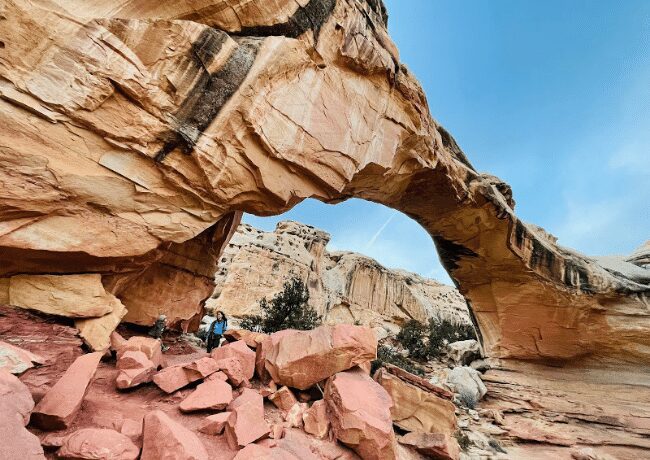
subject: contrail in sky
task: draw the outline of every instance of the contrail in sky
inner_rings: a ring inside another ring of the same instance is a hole
[[[373,236],[370,240],[366,246],[366,250],[370,248],[375,242],[376,240],[391,221],[395,216],[398,213],[394,212],[391,215],[378,230]]]

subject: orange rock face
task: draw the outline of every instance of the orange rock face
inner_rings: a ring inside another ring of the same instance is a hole
[[[3,200],[0,276],[8,278],[32,274],[100,274],[103,284],[128,308],[127,321],[150,325],[159,313],[165,312],[175,327],[193,327],[211,290],[215,263],[242,211],[266,215],[284,212],[308,196],[332,203],[352,196],[379,202],[413,216],[434,238],[444,264],[470,302],[489,355],[533,359],[576,360],[588,355],[615,361],[622,347],[635,351],[626,359],[647,363],[646,340],[650,319],[640,298],[648,295],[648,283],[559,247],[551,236],[515,217],[511,188],[494,177],[477,173],[451,135],[431,118],[422,88],[400,62],[398,52],[388,36],[384,12],[375,2],[315,0],[311,20],[303,22],[305,5],[285,0],[263,8],[226,7],[193,9],[181,4],[163,8],[151,2],[135,7],[133,1],[116,8],[109,0],[101,0],[81,8],[56,0],[35,9],[18,0],[5,13],[13,26],[4,29],[1,110],[3,171],[0,180],[10,192]],[[194,49],[202,49],[201,66],[192,58]]]

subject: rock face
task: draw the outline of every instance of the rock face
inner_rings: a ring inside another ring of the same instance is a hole
[[[269,427],[264,418],[264,411],[263,398],[256,391],[248,389],[244,389],[241,395],[234,400],[229,407],[231,413],[226,421],[225,432],[228,442],[232,449],[242,448],[268,435],[270,431]]]
[[[216,288],[212,298],[206,303],[207,309],[222,310],[229,316],[239,317],[259,313],[259,300],[264,297],[270,298],[282,289],[284,282],[293,277],[300,277],[309,289],[311,306],[322,316],[325,323],[332,324],[345,323],[366,325],[394,332],[399,325],[412,318],[424,321],[433,316],[446,317],[462,323],[470,323],[466,302],[456,289],[405,271],[387,269],[371,258],[351,252],[328,252],[326,247],[331,235],[307,225],[291,221],[279,222],[274,232],[264,232],[246,224],[240,224],[219,261],[215,280]]]
[[[322,326],[310,331],[282,331],[271,336],[264,341],[262,346],[266,348],[263,360],[265,368],[275,383],[303,390],[337,373],[372,360],[376,358],[377,341],[370,329],[362,327],[342,324],[334,326]],[[278,333],[279,340],[273,340]]]
[[[375,378],[390,396],[393,402],[391,409],[391,416],[394,424],[405,430],[426,433],[439,433],[449,436],[453,436],[457,428],[454,404],[450,400],[452,394],[436,394],[435,389],[426,381],[415,376],[411,376],[410,382],[392,373],[386,368],[379,369]]]
[[[125,320],[147,326],[162,312],[174,327],[196,329],[206,299],[212,294],[217,261],[243,211],[259,215],[280,214],[309,196],[332,204],[353,197],[379,202],[415,218],[433,238],[444,266],[470,305],[487,356],[637,375],[650,365],[647,264],[629,262],[635,271],[604,264],[559,246],[554,237],[516,217],[511,188],[496,177],[476,172],[452,136],[431,117],[422,89],[400,59],[388,35],[386,11],[379,0],[241,1],[170,2],[97,0],[83,5],[65,0],[5,1],[0,17],[0,187],[0,300],[32,308],[42,303],[21,277],[57,276],[56,289],[77,293],[73,280],[81,276],[100,277],[104,291],[118,298],[128,311]],[[93,299],[83,290],[85,297],[76,304],[83,312]]]

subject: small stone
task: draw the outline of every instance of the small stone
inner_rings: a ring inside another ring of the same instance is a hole
[[[296,402],[289,411],[285,414],[284,418],[287,423],[289,427],[302,428],[303,424],[303,416],[305,412],[308,408],[308,404]]]
[[[288,387],[284,386],[268,397],[268,398],[275,406],[286,413],[298,402],[292,391]]]
[[[225,427],[227,420],[231,414],[231,412],[221,412],[221,413],[209,416],[204,419],[198,430],[204,434],[213,435],[218,435],[222,433]]]

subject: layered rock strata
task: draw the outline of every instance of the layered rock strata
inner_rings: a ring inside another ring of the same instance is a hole
[[[249,314],[260,314],[259,301],[263,298],[269,299],[282,289],[284,282],[293,277],[301,278],[309,290],[311,306],[322,316],[324,323],[335,324],[342,323],[361,324],[394,332],[408,319],[424,321],[434,316],[445,317],[461,323],[470,323],[466,302],[456,289],[407,271],[387,269],[371,258],[353,252],[329,252],[326,247],[331,237],[326,232],[294,221],[279,222],[274,232],[264,232],[246,224],[240,224],[219,260],[215,279],[216,287],[213,296],[205,305],[210,310],[222,310],[229,316],[239,317]]]

